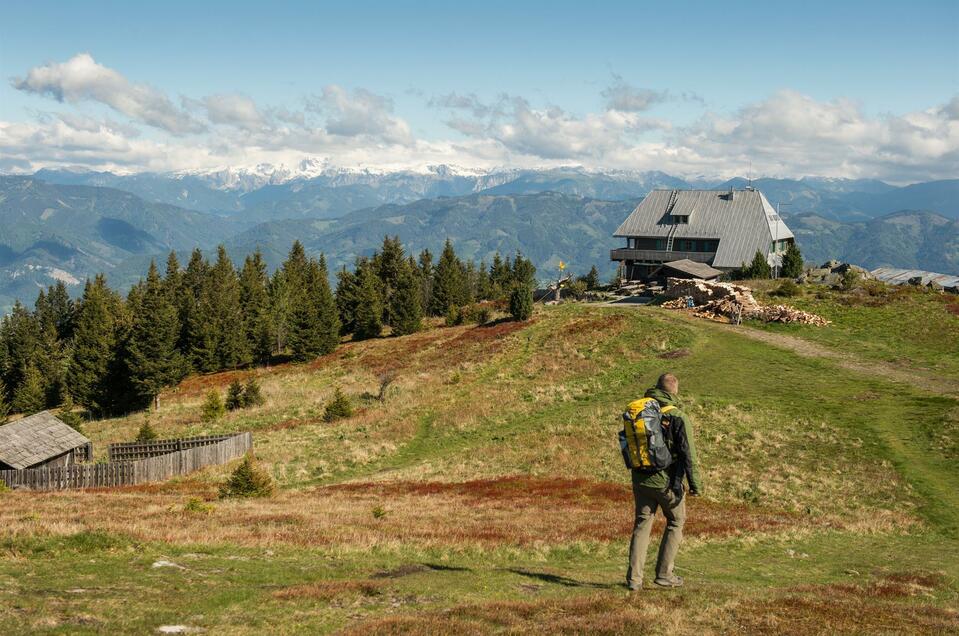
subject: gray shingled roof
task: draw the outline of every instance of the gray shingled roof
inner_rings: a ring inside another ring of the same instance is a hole
[[[795,237],[760,191],[752,190],[737,190],[729,199],[729,191],[683,190],[677,192],[674,207],[667,212],[673,190],[657,190],[649,193],[614,233],[615,237],[666,237],[673,228],[675,239],[719,239],[719,248],[712,263],[713,267],[734,268],[751,261],[757,250],[768,255],[773,239],[781,240]],[[672,225],[670,216],[690,216],[689,224]]]
[[[89,443],[90,440],[60,420],[47,410],[0,427],[0,462],[8,465],[15,469],[23,469],[42,462]]]
[[[688,259],[680,259],[680,260],[663,263],[662,267],[666,268],[670,268],[677,271],[689,274],[698,278],[707,279],[716,278],[724,273],[704,263],[695,262]]]

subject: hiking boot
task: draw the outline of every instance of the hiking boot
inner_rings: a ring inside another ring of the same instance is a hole
[[[674,588],[683,586],[683,578],[676,575],[671,575],[668,577],[657,577],[653,582],[658,586],[666,588]]]

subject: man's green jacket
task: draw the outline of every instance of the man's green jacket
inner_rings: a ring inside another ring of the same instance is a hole
[[[691,494],[698,495],[703,491],[699,471],[692,424],[678,407],[667,415],[671,418],[670,429],[670,446],[674,459],[673,464],[666,469],[655,473],[634,472],[633,484],[661,490],[671,489],[679,495],[683,492],[683,478],[688,482]],[[669,405],[676,406],[674,398],[669,392],[656,388],[647,389],[644,397],[655,398],[662,408]]]

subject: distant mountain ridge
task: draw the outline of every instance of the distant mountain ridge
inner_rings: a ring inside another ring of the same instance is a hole
[[[456,250],[467,256],[487,257],[497,249],[506,252],[520,249],[545,268],[562,258],[578,271],[594,265],[611,272],[607,249],[619,245],[610,235],[638,200],[652,189],[757,187],[780,209],[810,260],[844,259],[868,266],[889,265],[959,273],[955,228],[959,213],[959,180],[936,181],[899,187],[878,181],[822,178],[689,181],[660,172],[590,171],[575,167],[538,170],[466,171],[439,165],[426,171],[384,173],[311,165],[281,173],[264,166],[257,172],[232,171],[213,174],[134,174],[44,169],[32,177],[0,177],[0,312],[17,297],[31,303],[38,288],[58,279],[77,283],[99,271],[106,271],[120,288],[142,276],[151,258],[163,258],[171,248],[180,251],[226,243],[239,259],[250,246],[261,245],[271,263],[278,263],[294,239],[301,238],[314,253],[325,252],[338,262],[348,262],[358,254],[370,254],[386,234],[398,234],[411,245],[436,248],[448,235],[459,243]]]
[[[903,209],[931,210],[953,219],[959,218],[959,180],[937,181],[898,187],[877,180],[806,177],[799,179],[758,178],[753,180],[738,178],[725,181],[690,180],[659,172],[599,171],[573,167],[527,170],[468,171],[448,166],[433,166],[422,172],[407,171],[385,172],[333,168],[321,162],[306,162],[293,169],[260,166],[254,169],[172,174],[147,173],[131,175],[66,170],[41,170],[34,176],[54,184],[103,186],[126,190],[146,200],[235,217],[252,223],[291,218],[337,218],[362,208],[391,203],[404,204],[427,198],[464,196],[479,192],[494,194],[529,194],[548,191],[607,200],[621,200],[641,197],[653,189],[733,188],[756,187],[774,204],[793,214],[814,213],[845,221],[865,220]]]
[[[930,211],[901,210],[864,222],[840,222],[812,214],[784,217],[795,234],[807,260],[817,262],[833,259],[854,263],[870,269],[885,266],[932,271],[943,273],[959,273],[959,222]]]
[[[91,186],[53,185],[31,177],[0,177],[0,308],[8,306],[15,297],[32,303],[39,289],[59,279],[71,285],[79,285],[86,277],[102,271],[109,273],[131,256],[161,254],[170,250],[188,250],[197,245],[210,246],[241,229],[236,222],[204,213],[164,204],[148,202],[125,191]]]

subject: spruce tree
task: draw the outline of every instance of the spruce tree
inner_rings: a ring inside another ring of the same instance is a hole
[[[57,339],[64,343],[72,338],[74,315],[75,308],[63,281],[58,281],[48,288],[45,301],[41,309],[39,299],[35,314],[38,321],[41,325],[50,324],[55,328]]]
[[[372,267],[363,267],[357,274],[359,278],[359,286],[357,304],[355,315],[356,326],[355,324],[354,338],[359,340],[378,337],[382,330],[382,304],[375,274]]]
[[[413,270],[408,263],[404,263],[400,270],[396,283],[396,287],[390,301],[391,307],[389,312],[393,320],[393,333],[397,335],[405,335],[414,333],[422,329],[422,315],[421,296],[417,277]]]
[[[243,407],[247,408],[264,404],[265,400],[262,394],[261,388],[255,375],[251,374],[244,385],[243,390]]]
[[[757,279],[767,279],[771,278],[772,272],[771,268],[766,258],[761,251],[757,250],[752,261],[745,271],[746,278]]]
[[[803,273],[803,258],[800,250],[798,246],[795,242],[790,242],[782,258],[782,263],[780,275],[787,278],[797,278]]]
[[[10,405],[9,398],[6,387],[3,381],[0,379],[0,424],[4,423],[10,411]]]
[[[36,360],[41,342],[40,326],[33,314],[17,300],[10,314],[4,320],[4,338],[6,365],[5,374],[2,378],[11,391],[15,390],[23,381],[27,364]]]
[[[509,292],[512,278],[511,266],[508,258],[504,261],[499,252],[496,252],[491,265],[489,274],[490,282],[490,298],[494,300],[500,300],[505,299]]]
[[[25,365],[21,382],[14,392],[12,407],[16,412],[28,415],[44,410],[46,406],[46,393],[43,378],[39,370],[31,361]]]
[[[215,334],[215,358],[218,369],[232,369],[250,362],[251,356],[243,326],[243,312],[241,306],[241,296],[239,280],[235,269],[223,245],[217,249],[217,260],[212,269],[210,290],[212,297],[212,310]]]
[[[105,414],[113,405],[116,394],[111,384],[117,365],[117,355],[120,343],[123,315],[122,301],[106,284],[103,275],[98,275],[92,282],[88,280],[78,309],[72,354],[67,373],[67,383],[71,394],[78,403],[94,413]]]
[[[317,304],[320,318],[320,334],[321,354],[332,353],[339,344],[341,327],[338,310],[333,292],[329,284],[329,273],[325,256],[321,253],[319,261],[315,263],[316,267],[311,267],[310,287],[314,300]]]
[[[293,244],[286,260],[276,274],[272,292],[274,298],[276,313],[274,320],[278,328],[278,349],[287,346],[297,351],[302,359],[309,359],[309,345],[303,339],[309,337],[309,330],[314,329],[318,321],[315,305],[308,302],[307,282],[309,262],[302,244],[297,240]]]
[[[434,272],[433,261],[433,255],[428,249],[424,249],[419,255],[417,260],[418,268],[418,276],[420,281],[421,291],[421,305],[426,312],[432,307],[432,284]]]
[[[432,315],[444,316],[452,309],[458,308],[466,302],[466,295],[463,266],[453,250],[451,241],[447,239],[439,261],[436,266],[433,279],[430,311]]]
[[[269,362],[273,348],[272,324],[269,306],[269,280],[261,253],[258,248],[253,255],[246,257],[240,276],[240,302],[243,314],[243,326],[248,349],[251,351],[253,360],[259,363]]]
[[[289,322],[289,344],[294,360],[305,361],[334,351],[339,341],[340,324],[335,302],[329,287],[325,258],[318,262],[311,259],[306,263],[302,278],[301,293],[297,294]]]
[[[513,261],[511,275],[511,283],[531,290],[535,287],[536,281],[535,275],[536,269],[531,260],[525,258],[518,250]]]
[[[399,278],[405,263],[405,252],[398,237],[391,238],[387,235],[384,239],[380,252],[373,259],[376,276],[379,284],[380,295],[384,312],[383,323],[387,325],[393,325],[393,318],[391,311],[393,306],[392,299],[397,287]]]
[[[133,308],[132,323],[125,350],[125,359],[128,376],[132,386],[143,403],[153,402],[154,408],[159,409],[159,395],[165,387],[173,385],[184,376],[184,362],[176,346],[178,335],[178,326],[177,312],[158,273],[155,263],[151,262],[146,281],[139,299]]]
[[[485,261],[481,261],[477,274],[476,301],[483,301],[492,299],[491,290],[491,282],[490,271]]]
[[[217,325],[213,306],[212,275],[210,266],[199,249],[195,249],[183,275],[183,290],[180,311],[182,318],[182,331],[179,348],[183,352],[193,369],[200,372],[212,372],[218,370],[217,351]]]
[[[201,407],[201,420],[209,424],[215,422],[224,416],[226,410],[219,392],[217,389],[211,389],[207,394],[205,399]]]
[[[581,280],[586,283],[586,290],[593,290],[599,287],[600,281],[599,273],[596,266],[594,264],[590,270]]]
[[[521,321],[529,320],[532,315],[533,309],[532,288],[522,285],[515,285],[511,292],[509,302],[510,312],[514,320]]]
[[[335,296],[338,313],[341,325],[341,333],[345,335],[354,332],[356,323],[355,314],[359,296],[359,285],[357,275],[344,267],[336,274],[338,279]],[[358,259],[356,269],[360,268]]]
[[[63,344],[58,338],[56,326],[56,318],[47,311],[40,322],[40,340],[33,360],[43,379],[45,399],[45,407],[50,408],[58,405],[62,402],[66,391],[65,386],[66,358]]]
[[[234,379],[228,387],[227,396],[225,402],[225,408],[230,411],[241,409],[244,405],[244,390],[243,386],[238,379]]]
[[[281,268],[275,272],[271,278],[268,286],[269,302],[269,320],[272,332],[272,348],[274,353],[281,354],[285,349],[287,345],[288,326],[289,316],[293,299],[292,286],[288,281],[288,274]]]

